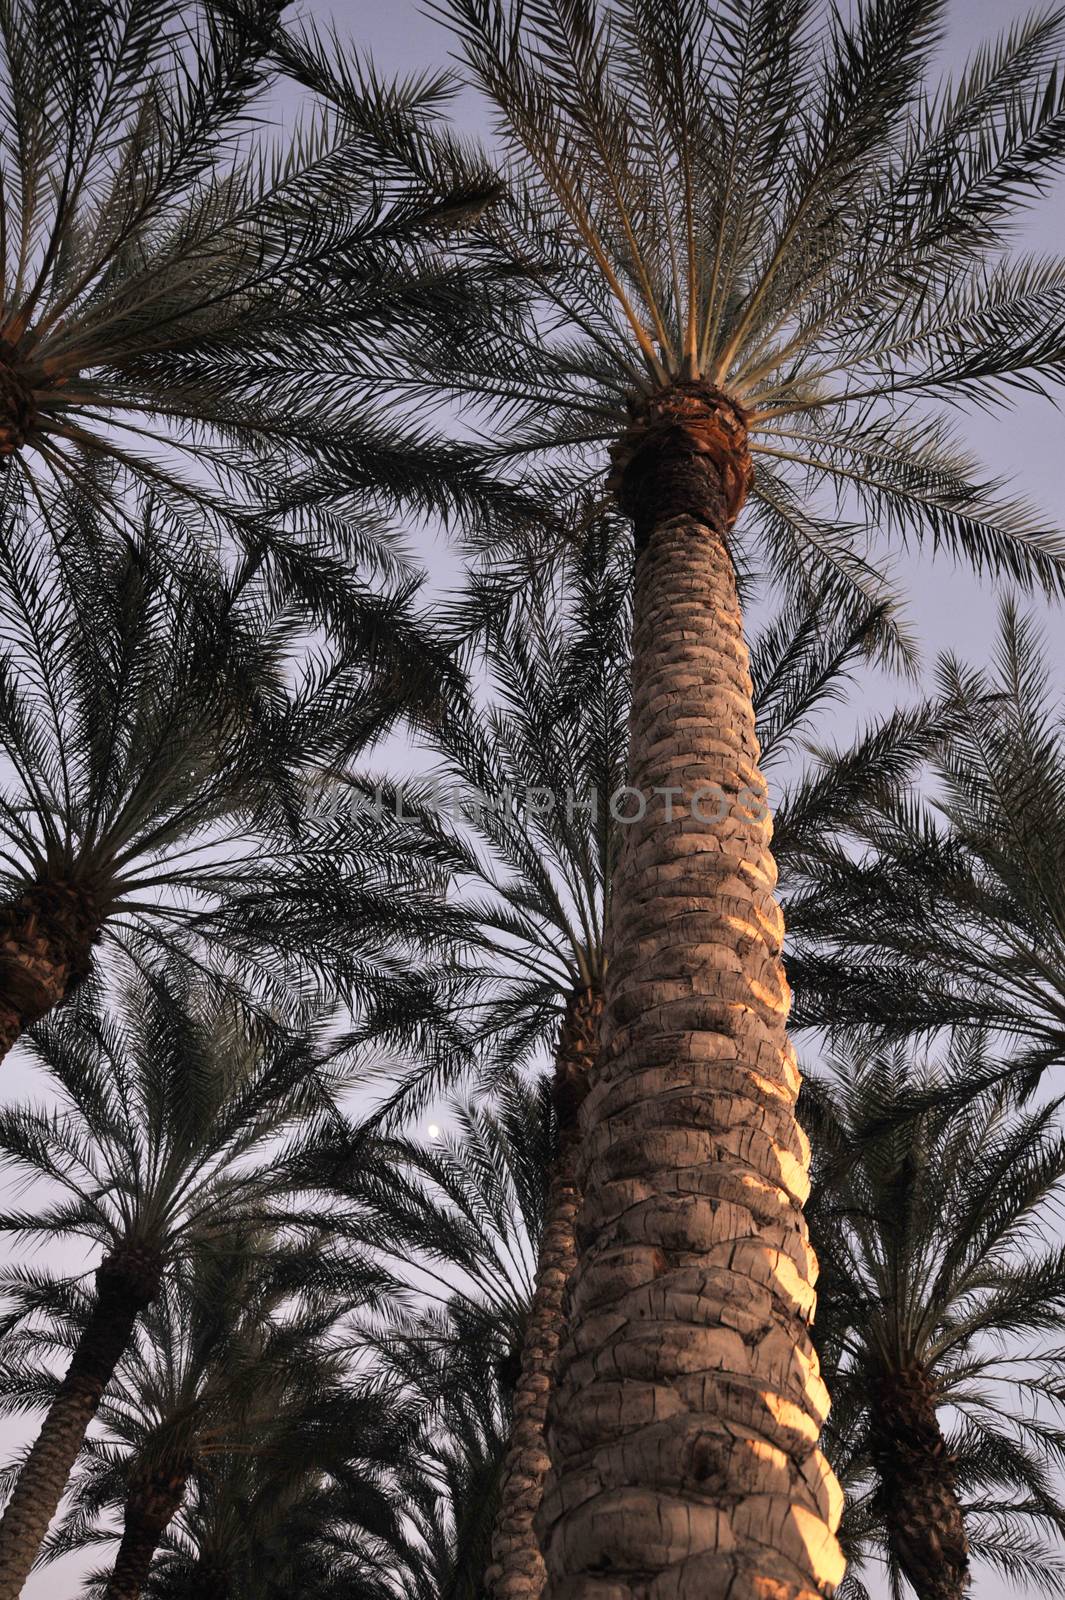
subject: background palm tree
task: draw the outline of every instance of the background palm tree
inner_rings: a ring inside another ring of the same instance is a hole
[[[996,1070],[1009,1070],[1018,1085],[1031,1087],[1046,1068],[1062,1060],[1065,1043],[1065,742],[1047,654],[1033,622],[1007,601],[993,658],[986,667],[970,667],[952,656],[943,656],[936,673],[937,697],[923,711],[936,733],[929,770],[915,772],[908,783],[868,790],[843,838],[827,841],[807,887],[796,885],[798,947],[795,969],[803,1020],[890,1038],[902,1031],[985,1027],[1010,1044],[1012,1053]],[[865,914],[871,902],[883,909],[874,920]]]
[[[808,1150],[793,1118],[799,1077],[785,1033],[788,993],[779,959],[782,933],[732,553],[794,586],[827,590],[843,608],[881,595],[868,547],[871,528],[944,545],[988,568],[1061,591],[1065,545],[1029,510],[996,498],[928,402],[990,398],[1013,376],[1037,386],[1060,378],[1063,267],[1003,255],[1015,202],[1065,155],[1065,104],[1056,74],[1062,18],[1043,14],[975,61],[954,93],[928,94],[924,82],[944,8],[940,0],[870,0],[847,15],[748,2],[718,10],[671,1],[441,0],[473,84],[487,98],[505,154],[509,193],[461,241],[530,279],[537,292],[524,339],[511,328],[468,351],[464,371],[426,357],[423,382],[478,404],[507,431],[495,459],[585,451],[589,478],[611,458],[610,492],[635,526],[637,557],[629,782],[648,809],[626,832],[613,888],[603,1057],[585,1107],[583,1235],[550,1447],[556,1476],[543,1501],[544,1552],[552,1584],[612,1584],[618,1600],[660,1578],[679,1596],[717,1587],[743,1597],[774,1581],[797,1596],[827,1593],[843,1573],[832,1531],[841,1499],[815,1446],[827,1403],[807,1333],[815,1268],[802,1224]],[[433,154],[377,120],[379,143],[415,173]],[[299,72],[328,80],[330,51],[311,38],[290,45]],[[332,90],[361,128],[373,113],[335,73]],[[699,817],[695,791],[721,796],[718,811]],[[838,500],[826,513],[809,491],[821,487]],[[652,796],[678,800],[665,818]]]
[[[224,1478],[218,1476],[185,1518],[187,1540],[148,1586],[152,1600],[280,1600],[297,1593],[309,1600],[394,1600],[393,1560],[382,1559],[378,1542],[367,1536],[381,1518],[392,1520],[393,1503],[386,1504],[373,1487],[363,1496],[349,1482],[339,1487],[311,1470],[300,1485],[289,1483],[286,1495],[280,1495],[267,1463],[234,1459]]]
[[[265,1513],[288,1515],[290,1537],[295,1534],[296,1508],[305,1516],[308,1481],[322,1494],[340,1492],[348,1524],[361,1529],[368,1567],[374,1550],[403,1543],[393,1482],[407,1460],[415,1424],[392,1394],[351,1376],[334,1325],[352,1296],[364,1310],[379,1286],[353,1280],[342,1293],[343,1264],[332,1256],[289,1249],[259,1229],[213,1239],[176,1274],[146,1314],[138,1336],[123,1358],[97,1416],[102,1433],[89,1441],[82,1468],[74,1480],[70,1513],[45,1550],[49,1558],[115,1537],[105,1518],[116,1509],[122,1514],[121,1540],[112,1571],[89,1586],[107,1600],[136,1600],[146,1589],[153,1560],[164,1541],[171,1547],[159,1561],[160,1588],[188,1567],[189,1541],[185,1526],[167,1540],[167,1530],[187,1505],[195,1528],[197,1506],[249,1476],[249,1463],[267,1468],[266,1490],[244,1536],[250,1555],[259,1535],[269,1539]],[[274,1560],[270,1581],[281,1587],[284,1570],[308,1556],[294,1537],[291,1548]],[[257,1566],[264,1560],[261,1544],[253,1553]]]
[[[559,1227],[556,1107],[550,1079],[529,1085],[511,1077],[498,1086],[492,1109],[455,1103],[455,1135],[428,1146],[387,1139],[377,1160],[358,1164],[361,1174],[391,1173],[366,1191],[361,1220],[353,1219],[356,1235],[382,1262],[409,1262],[401,1274],[418,1296],[405,1314],[388,1316],[368,1330],[383,1383],[409,1396],[422,1422],[419,1453],[401,1488],[414,1522],[414,1535],[400,1565],[398,1588],[414,1600],[485,1600],[498,1580],[500,1533],[511,1535],[514,1550],[524,1550],[525,1506],[512,1491],[515,1454],[525,1426],[525,1449],[542,1450],[532,1409],[537,1379],[550,1383],[550,1358],[538,1341],[557,1337],[558,1329],[545,1325],[545,1272],[556,1266],[547,1232]],[[360,1197],[360,1185],[340,1185],[348,1200]],[[529,1361],[533,1347],[542,1355],[539,1368]],[[506,1568],[512,1583],[521,1559]]]
[[[968,1590],[969,1554],[995,1565],[1007,1579],[1050,1593],[1060,1584],[1065,1560],[1065,1511],[1057,1478],[1065,1455],[1062,1354],[1065,1252],[1053,1236],[1065,1185],[1065,1142],[1060,1131],[1060,1099],[1027,1113],[1009,1109],[1000,1091],[977,1093],[959,1105],[956,1091],[914,1116],[909,1110],[919,1093],[953,1081],[958,1092],[993,1075],[984,1042],[970,1036],[940,1069],[914,1061],[905,1048],[834,1061],[833,1072],[812,1078],[805,1102],[815,1133],[815,1186],[808,1213],[822,1265],[817,1339],[834,1400],[825,1445],[849,1496],[841,1535],[852,1564],[841,1595],[867,1600],[860,1573],[871,1555],[885,1555],[896,1595],[904,1578],[921,1600],[950,1600]]]
[[[282,0],[118,0],[65,0],[58,6],[27,0],[9,11],[0,30],[0,141],[5,155],[0,207],[0,451],[8,463],[3,511],[51,522],[56,495],[71,485],[119,529],[131,521],[125,494],[131,484],[150,488],[165,507],[174,546],[215,542],[220,527],[325,602],[344,562],[389,559],[381,508],[399,497],[425,512],[465,505],[476,477],[454,448],[384,412],[349,362],[386,361],[390,334],[418,329],[441,345],[470,334],[484,310],[475,276],[442,269],[440,236],[491,198],[484,173],[440,169],[432,192],[409,184],[393,204],[383,204],[358,142],[319,106],[289,135],[253,138],[276,73],[270,47]],[[401,84],[374,83],[380,114],[431,117],[446,91],[444,79],[434,75]]]
[[[416,1529],[399,1574],[401,1591],[421,1600],[488,1600],[493,1545],[500,1523],[502,1476],[512,1430],[516,1352],[501,1345],[493,1319],[454,1304],[445,1316],[427,1317],[405,1330],[403,1355],[390,1348],[387,1361],[409,1383],[412,1396],[426,1395],[433,1403],[434,1430],[425,1437],[420,1467],[405,1477],[402,1490]]]
[[[58,1109],[7,1107],[0,1115],[0,1150],[9,1173],[40,1186],[29,1204],[0,1218],[0,1231],[24,1240],[78,1240],[102,1254],[91,1292],[74,1280],[12,1266],[4,1275],[4,1339],[16,1359],[23,1343],[22,1327],[40,1316],[55,1319],[69,1363],[31,1451],[21,1464],[0,1525],[0,1594],[14,1600],[26,1580],[101,1397],[143,1314],[178,1261],[202,1240],[268,1210],[278,1223],[314,1230],[313,1212],[300,1221],[286,1162],[277,1150],[289,1138],[292,1156],[332,1112],[335,1083],[313,1033],[300,1036],[251,1026],[233,1000],[193,986],[179,970],[128,987],[121,1018],[76,1006],[36,1030],[32,1053],[50,1071]]]
[[[552,1221],[552,1165],[558,1137],[550,1079],[531,1084],[508,1076],[498,1083],[491,1108],[457,1100],[448,1110],[455,1134],[428,1144],[382,1131],[379,1122],[332,1124],[294,1168],[301,1185],[322,1196],[321,1216],[373,1284],[375,1271],[392,1284],[354,1314],[350,1348],[358,1364],[419,1419],[418,1439],[398,1489],[412,1524],[407,1542],[394,1550],[392,1580],[397,1591],[421,1600],[482,1598],[499,1498],[502,1461],[527,1378],[528,1331],[538,1315],[534,1284],[543,1260],[543,1234]]]
[[[175,587],[164,527],[147,506],[137,536],[117,541],[72,516],[59,563],[35,536],[12,523],[0,545],[0,734],[6,755],[0,813],[0,1050],[86,977],[99,941],[143,964],[180,952],[192,963],[233,975],[275,1000],[292,981],[363,991],[363,1003],[394,1006],[404,983],[412,996],[418,982],[403,977],[404,949],[443,922],[428,864],[417,887],[414,862],[404,865],[405,895],[396,899],[395,874],[371,828],[314,810],[317,774],[371,744],[430,675],[446,683],[444,653],[428,641],[404,596],[384,597],[363,612],[351,636],[308,649],[306,614],[244,571],[230,577],[204,560]]]

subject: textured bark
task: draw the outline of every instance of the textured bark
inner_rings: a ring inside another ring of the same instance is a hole
[[[574,1225],[580,1198],[575,1179],[575,1146],[572,1142],[559,1154],[549,1190],[547,1214],[540,1250],[535,1291],[521,1353],[521,1369],[514,1396],[511,1433],[501,1481],[500,1498],[491,1545],[491,1562],[485,1576],[486,1592],[495,1600],[540,1600],[547,1577],[533,1525],[549,1464],[544,1437],[544,1424],[562,1330],[564,1291],[575,1261]]]
[[[80,1448],[103,1393],[131,1337],[138,1316],[158,1291],[162,1265],[157,1252],[132,1247],[105,1261],[97,1271],[97,1300],[80,1338],[65,1377],[24,1466],[0,1522],[0,1600],[17,1600],[61,1499]]]
[[[816,1268],[802,1216],[810,1148],[793,1115],[800,1077],[786,1031],[789,994],[780,959],[783,931],[752,709],[752,691],[726,530],[741,501],[747,469],[717,474],[716,460],[743,421],[736,410],[672,441],[699,488],[700,519],[677,515],[654,526],[637,567],[629,782],[645,801],[644,815],[626,826],[614,889],[602,1055],[581,1115],[583,1205],[578,1221],[579,1254],[547,1432],[552,1465],[539,1520],[552,1600],[805,1600],[830,1594],[844,1573],[836,1536],[842,1494],[816,1443],[829,1405],[808,1333]],[[642,493],[662,463],[640,464]]]
[[[632,405],[629,425],[612,452],[612,470],[609,482],[621,508],[632,520],[638,557],[655,527],[680,515],[712,527],[723,528],[734,524],[754,477],[747,443],[746,414],[742,407],[703,380],[693,380],[641,398]]]
[[[886,1527],[890,1551],[920,1600],[959,1600],[970,1586],[967,1541],[951,1455],[937,1420],[934,1385],[918,1365],[897,1373],[880,1373],[870,1382],[871,1452],[878,1479],[877,1506]]]
[[[5,1055],[23,1031],[67,997],[73,987],[87,975],[100,925],[100,913],[92,892],[81,886],[44,882],[31,885],[0,907],[0,1056]]]
[[[228,1570],[218,1559],[202,1558],[195,1565],[195,1593],[198,1600],[229,1600],[232,1586]]]
[[[549,1190],[545,1223],[539,1251],[536,1285],[521,1355],[520,1374],[515,1388],[511,1435],[503,1469],[499,1501],[485,1586],[493,1600],[538,1600],[545,1588],[546,1572],[534,1526],[550,1464],[544,1436],[545,1421],[565,1319],[565,1291],[576,1260],[575,1219],[581,1199],[576,1176],[577,1158],[576,1119],[598,1048],[601,997],[586,989],[571,997],[557,1047],[553,1090],[560,1132],[560,1146]]]
[[[138,1600],[147,1581],[154,1555],[169,1524],[180,1508],[184,1498],[187,1481],[187,1469],[182,1468],[171,1472],[159,1471],[135,1483],[127,1496],[122,1537],[114,1568],[104,1595],[104,1600]]]
[[[22,448],[36,420],[36,407],[30,375],[24,371],[17,353],[7,338],[0,338],[0,466],[6,466],[6,459]]]

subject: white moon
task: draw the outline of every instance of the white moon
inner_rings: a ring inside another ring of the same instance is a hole
[[[430,1123],[427,1130],[429,1139],[434,1141],[438,1139],[441,1131],[439,1126],[434,1123]]]

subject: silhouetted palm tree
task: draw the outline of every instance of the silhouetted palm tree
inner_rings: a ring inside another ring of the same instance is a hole
[[[382,1140],[373,1159],[360,1155],[351,1182],[339,1184],[340,1194],[359,1205],[349,1222],[353,1235],[383,1263],[404,1263],[398,1275],[416,1297],[408,1310],[372,1322],[369,1334],[382,1382],[408,1396],[422,1421],[419,1450],[400,1487],[414,1525],[409,1551],[402,1552],[396,1586],[413,1600],[482,1600],[490,1592],[493,1537],[510,1530],[519,1549],[525,1536],[525,1507],[519,1497],[506,1498],[519,1439],[535,1454],[543,1449],[533,1408],[538,1380],[550,1384],[550,1363],[532,1364],[529,1352],[559,1333],[545,1312],[545,1271],[554,1265],[548,1230],[559,1227],[556,1114],[550,1079],[529,1086],[513,1078],[500,1085],[491,1111],[456,1102],[450,1113],[454,1132],[427,1146],[404,1140]]]
[[[956,1092],[992,1075],[985,1044],[971,1038],[959,1044],[942,1070],[915,1065],[905,1049],[837,1061],[832,1075],[817,1075],[806,1101],[815,1130],[815,1188],[808,1214],[822,1266],[817,1337],[834,1402],[825,1445],[849,1496],[842,1534],[853,1564],[841,1594],[867,1600],[859,1572],[870,1555],[885,1553],[896,1594],[903,1576],[921,1600],[956,1600],[968,1587],[969,1555],[994,1563],[1007,1579],[1052,1593],[1065,1573],[1065,1509],[1057,1480],[1065,1450],[1062,1332],[1065,1328],[1065,1252],[1053,1236],[1065,1187],[1065,1148],[1058,1099],[1029,1114],[1009,1110],[999,1092],[973,1097],[959,1108]],[[942,1084],[955,1086],[942,1105],[907,1114],[920,1090],[930,1095]]]
[[[307,108],[299,128],[266,141],[252,136],[277,73],[270,45],[283,0],[122,0],[111,6],[91,0],[17,0],[0,29],[0,144],[4,153],[0,205],[0,454],[9,465],[1,499],[5,513],[52,522],[56,496],[71,486],[118,528],[132,521],[125,491],[132,483],[152,489],[166,508],[175,545],[216,540],[220,524],[262,561],[267,549],[311,590],[332,585],[330,549],[350,560],[389,555],[381,508],[400,499],[423,510],[446,511],[465,504],[476,476],[453,448],[395,416],[385,423],[380,394],[350,377],[351,364],[368,357],[386,368],[389,339],[414,331],[441,344],[470,335],[483,309],[474,278],[439,260],[440,238],[492,197],[484,173],[440,165],[431,187],[413,185],[384,203],[360,144],[328,113]],[[431,119],[448,86],[440,74],[393,85],[374,80],[379,113]]]
[[[69,1363],[34,1444],[18,1473],[0,1525],[0,1595],[15,1600],[28,1575],[94,1414],[141,1317],[177,1264],[202,1241],[265,1212],[302,1228],[314,1228],[313,1215],[294,1205],[286,1158],[315,1133],[317,1119],[331,1115],[335,1085],[324,1047],[314,1037],[252,1027],[234,1001],[194,987],[180,970],[128,986],[119,1018],[78,1005],[39,1026],[32,1039],[32,1057],[48,1069],[60,1104],[46,1109],[9,1107],[0,1112],[0,1155],[9,1173],[31,1188],[31,1200],[0,1218],[0,1230],[17,1239],[78,1241],[103,1254],[90,1291],[74,1279],[11,1266],[4,1276],[4,1339],[16,1359],[38,1316],[53,1320]]]
[[[1065,740],[1047,654],[1032,622],[1007,602],[993,659],[986,667],[969,667],[953,656],[943,657],[936,672],[938,737],[930,773],[922,781],[867,795],[855,811],[849,838],[829,845],[804,898],[797,972],[805,1018],[893,1037],[917,1029],[986,1027],[1010,1042],[1013,1050],[1000,1067],[1028,1086],[1065,1055]]]
[[[354,1281],[341,1293],[342,1262],[281,1246],[268,1233],[253,1229],[216,1238],[175,1275],[145,1315],[139,1336],[127,1351],[102,1402],[97,1421],[103,1432],[89,1441],[83,1466],[72,1484],[72,1509],[45,1549],[49,1559],[115,1537],[100,1516],[121,1512],[121,1540],[111,1573],[90,1586],[107,1600],[136,1600],[145,1591],[154,1559],[164,1542],[170,1547],[158,1562],[159,1589],[189,1570],[198,1516],[237,1482],[250,1482],[249,1465],[258,1462],[259,1502],[245,1513],[245,1553],[262,1564],[264,1541],[276,1544],[270,1579],[280,1593],[287,1571],[309,1569],[309,1552],[297,1538],[297,1509],[305,1516],[309,1479],[324,1499],[329,1485],[351,1529],[360,1528],[368,1568],[375,1552],[403,1543],[394,1478],[405,1468],[415,1421],[392,1394],[349,1375],[344,1345],[334,1331],[347,1299],[361,1297]],[[281,1551],[267,1522],[286,1516],[289,1548]],[[321,1293],[328,1276],[332,1293]]]
[[[401,964],[405,941],[423,939],[434,919],[430,879],[405,862],[403,899],[371,829],[315,814],[305,795],[322,766],[367,747],[429,679],[446,682],[444,655],[428,643],[406,596],[384,596],[365,606],[349,637],[310,650],[302,611],[246,571],[231,577],[203,561],[173,585],[164,530],[148,506],[138,536],[116,541],[72,517],[59,561],[16,524],[0,544],[0,733],[5,752],[0,808],[0,1052],[87,976],[98,942],[145,964],[176,952],[278,995],[285,981],[313,981],[394,1000],[404,982]]]

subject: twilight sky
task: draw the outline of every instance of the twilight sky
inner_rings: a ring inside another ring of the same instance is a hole
[[[1062,472],[1065,465],[1065,416],[1046,402],[1023,400],[1012,411],[963,419],[964,431],[985,462],[990,476],[1007,475],[1019,480],[1027,497],[1046,510],[1048,522],[1062,522]],[[934,562],[907,557],[895,569],[909,596],[910,613],[930,668],[938,648],[948,647],[974,662],[983,659],[994,632],[997,597],[992,587],[945,560]],[[444,64],[450,47],[444,28],[424,14],[415,0],[305,0],[297,9],[373,53],[382,72],[404,72]],[[980,42],[998,33],[1032,9],[1024,0],[952,0],[944,69],[950,72]],[[1055,203],[1048,200],[1032,212],[1017,242],[1021,248],[1051,251],[1065,249],[1065,182]],[[857,703],[841,715],[837,731],[842,739],[854,721],[887,708],[912,691],[879,675],[870,679]],[[35,1576],[24,1590],[24,1600],[68,1600],[84,1562],[62,1562]],[[1065,641],[1061,613],[1035,601],[1054,651],[1061,681],[1065,686]],[[436,580],[444,579],[451,565],[438,540],[429,531],[422,536],[421,551]],[[981,1600],[1005,1600],[1010,1590],[986,1573],[978,1573],[975,1592]],[[6,1098],[40,1091],[39,1080],[30,1091],[30,1076],[14,1064],[4,1089]],[[480,131],[476,101],[465,95],[457,108],[461,121],[473,131]]]

